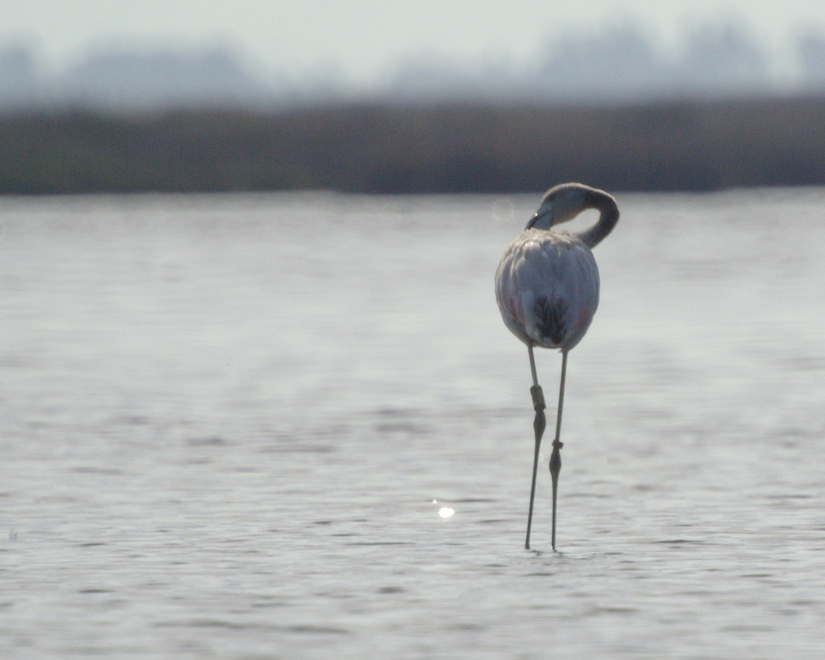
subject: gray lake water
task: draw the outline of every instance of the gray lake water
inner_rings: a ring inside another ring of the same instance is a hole
[[[360,197],[326,194],[0,199],[0,657],[5,658],[796,658],[825,658],[825,189],[686,195],[618,195],[623,219],[596,252],[602,276],[602,303],[587,336],[569,357],[557,553],[550,549],[549,441],[541,463],[531,552],[523,550],[533,443],[527,350],[504,328],[493,297],[493,276],[499,256],[536,207],[538,197]],[[540,350],[537,364],[548,402],[555,402],[560,354]]]

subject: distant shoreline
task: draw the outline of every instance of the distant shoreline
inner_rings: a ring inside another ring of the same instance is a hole
[[[266,112],[239,110],[188,110],[123,114],[107,114],[80,110],[7,112],[0,114],[0,194],[29,195],[86,193],[275,191],[320,189],[362,193],[469,193],[534,192],[562,180],[580,180],[614,191],[707,191],[735,187],[825,185],[825,97],[751,98],[732,100],[686,100],[614,105],[566,105],[455,103],[401,107],[384,104],[353,104]]]

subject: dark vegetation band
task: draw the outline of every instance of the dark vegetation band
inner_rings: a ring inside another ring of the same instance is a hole
[[[167,191],[202,192],[322,189],[365,193],[540,192],[554,182],[576,180],[614,191],[699,191],[736,187],[825,184],[825,98],[754,98],[719,101],[681,101],[619,106],[529,106],[462,104],[423,106],[356,105],[296,109],[282,112],[220,111],[179,111],[153,114],[111,115],[77,111],[0,114],[0,194]]]

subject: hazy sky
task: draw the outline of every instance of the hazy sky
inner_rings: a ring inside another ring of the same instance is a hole
[[[809,28],[825,33],[825,0],[311,0],[0,0],[0,45],[12,42],[30,44],[44,59],[44,63],[58,67],[82,56],[92,47],[117,43],[147,46],[170,43],[186,47],[233,46],[251,61],[293,77],[335,66],[351,82],[373,82],[403,57],[422,54],[468,62],[487,58],[518,63],[537,54],[556,35],[592,30],[626,20],[637,23],[664,49],[678,50],[679,37],[689,28],[709,21],[745,24],[767,50],[781,54],[789,39]]]

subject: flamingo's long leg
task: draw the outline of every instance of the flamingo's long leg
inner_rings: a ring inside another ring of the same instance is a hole
[[[556,528],[556,508],[558,484],[558,480],[561,468],[560,449],[564,446],[560,439],[560,434],[563,406],[566,373],[567,357],[567,351],[563,351],[560,385],[555,438],[552,445],[553,449],[550,460],[549,467],[552,479],[552,529],[551,544],[554,551],[556,548],[555,544]]]
[[[532,344],[528,344],[528,351],[530,362],[533,385],[530,390],[536,415],[534,420],[535,442],[534,458],[527,527],[525,549],[530,549],[530,539],[533,509],[535,494],[537,471],[541,439],[546,426],[546,419],[544,414],[545,404],[542,390],[538,383]]]

